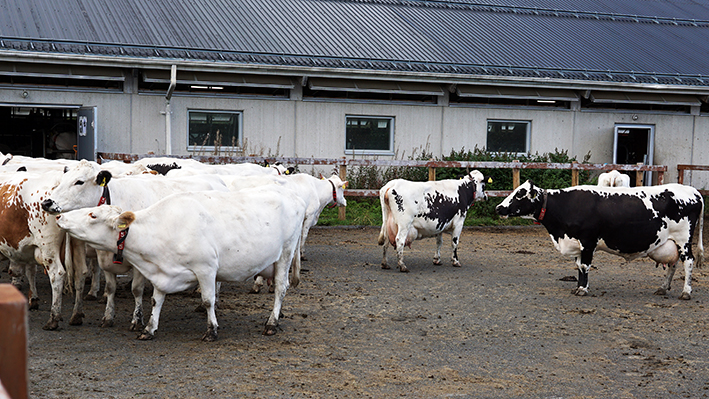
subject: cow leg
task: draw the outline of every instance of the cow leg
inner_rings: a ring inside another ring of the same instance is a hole
[[[151,316],[148,323],[141,334],[136,339],[143,340],[153,340],[155,332],[158,328],[160,312],[164,302],[166,295],[166,293],[153,286],[153,294],[152,301],[153,303]]]
[[[52,291],[52,301],[49,319],[43,327],[44,330],[57,330],[59,327],[59,322],[61,319],[62,294],[66,272],[63,267],[59,259],[55,258],[43,263],[49,277]]]
[[[665,280],[661,286],[654,294],[663,296],[668,294],[667,293],[671,288],[671,282],[675,273],[676,269],[676,262],[667,265],[667,269],[665,275]]]
[[[275,290],[273,310],[265,326],[263,334],[269,336],[276,334],[282,303],[289,285],[288,276],[288,270],[289,260],[285,254],[274,264],[274,280]]]
[[[689,255],[684,257],[683,265],[684,265],[685,278],[683,292],[678,298],[684,300],[691,300],[691,294],[692,290],[691,285],[691,278],[693,269],[694,259],[691,253]]]
[[[595,247],[589,246],[591,248],[586,248],[581,252],[581,256],[577,258],[577,265],[579,272],[578,282],[577,287],[573,292],[576,296],[584,296],[588,295],[589,284],[588,273],[590,269],[592,262],[593,252],[595,249]]]
[[[217,340],[217,334],[218,326],[215,309],[217,287],[216,280],[216,268],[215,273],[207,276],[201,275],[197,275],[198,282],[200,287],[202,305],[206,310],[208,322],[208,327],[206,333],[202,336],[202,340],[206,342],[212,342]]]
[[[133,275],[131,287],[131,290],[134,297],[135,304],[130,327],[131,332],[140,330],[143,325],[143,307],[142,307],[145,282],[145,277],[133,266]]]
[[[100,289],[101,271],[97,261],[92,259],[90,262],[92,264],[91,271],[91,284],[90,289],[86,296],[85,295],[83,299],[86,301],[96,301],[98,298],[98,293]]]
[[[29,288],[28,297],[29,295],[29,310],[35,310],[39,309],[39,300],[36,285],[36,278],[37,264],[27,264],[24,268],[26,277],[28,282]]]
[[[454,267],[461,267],[458,257],[457,249],[459,244],[459,239],[462,232],[463,225],[461,222],[460,227],[456,227],[453,232],[451,240],[452,252],[451,262]]]
[[[441,265],[441,250],[443,239],[442,233],[439,233],[436,237],[436,252],[433,259],[433,264],[436,265]]]
[[[397,260],[400,272],[409,272],[409,271],[404,262],[403,257],[404,248],[406,244],[407,235],[410,228],[403,229],[398,225],[398,232],[396,236],[396,244]]]
[[[84,316],[83,309],[83,291],[88,271],[86,263],[86,248],[85,244],[76,242],[75,240],[71,240],[72,259],[71,266],[68,266],[74,268],[73,278],[74,276],[74,291],[75,295],[73,312],[69,322],[70,325],[82,325]]]
[[[383,256],[381,264],[382,269],[390,269],[390,267],[387,262],[387,255],[386,257],[387,248],[389,245],[389,243],[387,239],[382,245],[383,245]]]
[[[105,278],[106,282],[105,285],[106,305],[103,317],[101,321],[100,327],[111,327],[114,325],[115,309],[115,296],[117,283],[116,274],[108,271],[104,271]]]

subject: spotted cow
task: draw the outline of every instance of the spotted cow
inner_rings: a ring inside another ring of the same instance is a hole
[[[433,264],[440,264],[442,240],[442,232],[451,234],[453,251],[451,259],[453,266],[460,266],[457,253],[459,239],[469,207],[476,201],[487,199],[485,189],[485,178],[481,172],[474,170],[461,179],[453,179],[424,182],[414,182],[401,179],[392,180],[380,189],[380,200],[382,211],[382,225],[378,240],[379,245],[383,245],[383,253],[382,268],[389,269],[386,257],[387,245],[391,244],[397,251],[398,264],[400,272],[409,272],[403,260],[404,246],[410,246],[414,240],[436,236],[437,250],[433,260]]]
[[[537,186],[531,181],[527,181],[512,192],[496,209],[498,214],[504,217],[511,216],[532,217],[546,228],[556,249],[563,254],[574,257],[579,271],[578,283],[574,293],[580,296],[587,295],[589,288],[588,272],[592,265],[594,252],[598,249],[623,257],[628,261],[643,257],[649,257],[659,263],[668,263],[665,281],[657,291],[658,296],[669,292],[677,261],[682,261],[685,273],[684,289],[679,299],[691,299],[691,276],[695,258],[692,249],[692,237],[698,229],[698,264],[703,258],[702,234],[704,202],[700,193],[692,187],[676,184],[646,187],[626,188],[587,186],[579,186],[558,190],[547,190]]]

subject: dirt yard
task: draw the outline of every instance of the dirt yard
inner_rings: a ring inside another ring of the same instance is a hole
[[[83,326],[68,326],[72,299],[65,295],[62,330],[42,331],[49,309],[49,284],[45,276],[40,276],[41,309],[30,313],[30,388],[32,398],[554,398],[700,398],[709,396],[709,289],[707,268],[695,270],[692,301],[679,301],[684,273],[678,269],[670,296],[652,295],[662,282],[663,270],[646,259],[626,264],[621,258],[598,253],[590,277],[590,297],[571,296],[576,281],[563,281],[577,276],[573,261],[556,253],[546,232],[541,227],[465,229],[460,243],[461,268],[450,267],[449,235],[445,237],[444,265],[432,266],[434,239],[418,241],[404,255],[411,273],[380,269],[381,253],[375,228],[315,228],[310,233],[302,284],[286,294],[279,334],[271,337],[260,335],[272,305],[272,294],[249,294],[250,283],[223,283],[219,311],[219,341],[207,344],[199,339],[206,329],[206,315],[193,311],[199,300],[189,294],[170,295],[165,303],[155,341],[136,341],[136,333],[128,331],[133,299],[127,290],[120,291],[115,328],[99,328],[104,304],[87,302]],[[1,275],[0,282],[9,282],[7,274]]]

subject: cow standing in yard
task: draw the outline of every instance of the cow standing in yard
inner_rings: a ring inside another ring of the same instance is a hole
[[[684,287],[680,299],[691,299],[691,274],[695,259],[692,249],[692,237],[698,228],[698,265],[703,257],[703,244],[702,239],[704,204],[701,194],[693,187],[675,184],[647,187],[625,188],[586,186],[579,186],[558,190],[545,190],[527,181],[514,190],[496,209],[498,214],[504,217],[511,216],[531,217],[546,227],[557,250],[563,254],[575,257],[579,272],[578,285],[574,293],[580,296],[587,295],[589,287],[588,272],[592,264],[594,252],[598,249],[623,257],[628,261],[647,256],[659,263],[668,264],[665,281],[655,294],[665,295],[669,290],[678,260],[683,263],[685,274]]]
[[[114,178],[112,174],[96,163],[83,160],[63,174],[58,184],[49,197],[42,202],[42,209],[53,214],[83,208],[93,207],[102,204],[117,205],[124,209],[135,210],[144,209],[169,195],[181,192],[215,190],[228,191],[220,178],[215,175],[171,178],[149,174],[132,175]],[[136,270],[131,268],[130,262],[114,262],[112,252],[97,251],[98,266],[104,271],[106,279],[106,307],[101,323],[101,327],[110,327],[114,325],[115,309],[116,275],[132,272],[133,277],[131,287],[135,303],[130,329],[137,330],[143,326],[143,315],[142,308],[144,284],[144,277]]]
[[[389,269],[386,257],[387,245],[391,244],[396,250],[400,272],[409,272],[403,261],[404,246],[410,246],[413,240],[436,236],[437,250],[432,262],[439,266],[441,256],[440,251],[442,244],[442,232],[452,234],[452,255],[451,259],[453,266],[460,266],[457,253],[459,239],[469,207],[476,201],[488,199],[485,193],[485,179],[481,172],[474,170],[460,180],[454,179],[424,182],[413,182],[401,179],[392,180],[380,189],[380,200],[382,211],[382,225],[378,240],[379,245],[383,245],[383,253],[382,268]]]
[[[282,303],[288,286],[288,271],[299,244],[305,212],[305,204],[292,190],[270,185],[252,189],[226,193],[213,191],[209,192],[174,194],[143,210],[123,212],[116,206],[105,206],[71,211],[57,216],[57,223],[71,235],[86,241],[95,248],[106,251],[119,252],[153,284],[153,311],[149,322],[138,339],[152,339],[158,327],[160,313],[166,294],[182,291],[199,285],[204,306],[207,310],[208,328],[202,339],[210,342],[217,338],[217,321],[215,313],[216,281],[244,281],[272,266],[275,283],[275,296],[273,310],[266,324],[264,335],[275,334]]]

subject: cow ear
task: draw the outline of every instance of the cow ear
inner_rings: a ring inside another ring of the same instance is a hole
[[[96,181],[97,185],[102,186],[106,186],[112,177],[112,175],[109,171],[103,170],[98,173]]]
[[[116,220],[116,223],[115,228],[119,229],[120,230],[124,230],[130,226],[135,220],[135,215],[133,212],[129,211],[124,211],[126,212],[121,213]]]
[[[285,174],[288,175],[295,173],[295,167],[290,167],[286,170]]]
[[[64,173],[67,173],[69,171],[69,167],[67,166],[65,166],[64,171]]]

